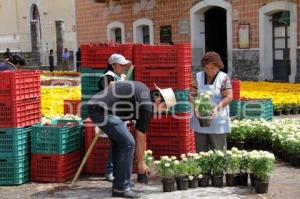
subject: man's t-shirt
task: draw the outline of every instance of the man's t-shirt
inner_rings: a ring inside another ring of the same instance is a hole
[[[0,66],[0,71],[11,70],[16,70],[13,66],[7,63],[1,63]]]
[[[136,119],[136,124],[135,128],[140,131],[144,133],[147,131],[147,128],[153,114],[153,106],[150,91],[148,87],[144,84],[140,82],[132,81],[119,81],[114,83],[114,85],[107,88],[95,95],[88,103],[88,110],[91,117],[94,123],[99,124],[104,122],[107,114],[114,115],[120,117],[124,121]]]

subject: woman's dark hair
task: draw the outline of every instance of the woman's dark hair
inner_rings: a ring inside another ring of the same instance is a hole
[[[21,64],[19,65],[24,66],[26,63],[25,59],[22,57],[18,55],[12,55],[11,58],[10,56],[8,61],[14,64],[14,65]]]
[[[201,61],[202,67],[205,67],[205,65],[210,64],[214,64],[218,67],[220,68],[218,69],[223,69],[224,67],[224,65],[220,56],[218,53],[212,51],[210,52],[205,53]]]
[[[50,52],[51,55],[53,53],[53,49],[51,49]]]
[[[104,74],[108,72],[109,71],[115,72],[114,71],[114,70],[112,66],[112,64],[108,64],[106,70],[105,68]]]

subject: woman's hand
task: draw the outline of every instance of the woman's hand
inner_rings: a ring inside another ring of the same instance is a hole
[[[212,119],[215,119],[219,111],[219,107],[217,106],[211,111],[210,115]]]

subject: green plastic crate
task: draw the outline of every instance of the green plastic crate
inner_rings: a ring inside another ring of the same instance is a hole
[[[31,149],[32,153],[49,154],[64,154],[78,150],[82,148],[82,125],[71,127],[55,127],[51,126],[34,125],[32,128],[32,134]]]
[[[0,128],[0,158],[4,156],[17,156],[24,155],[28,153],[29,153],[30,141],[30,137],[31,127],[26,127],[28,128]]]
[[[238,100],[235,100],[231,101],[229,105],[230,113],[230,117],[236,118],[240,118],[241,114],[241,102]]]
[[[81,91],[82,103],[84,101],[88,101],[90,99],[100,91],[96,91],[84,90],[83,87]]]
[[[241,119],[258,119],[262,118],[266,120],[272,120],[273,118],[273,104],[271,99],[254,99],[256,100],[242,101],[241,104]]]
[[[176,90],[174,93],[176,98],[177,104],[174,106],[170,108],[169,112],[172,113],[186,112],[190,112],[191,110],[191,104],[188,100],[190,91],[188,90]]]
[[[17,185],[22,184],[28,181],[29,179],[29,159],[28,155],[22,155],[24,156],[8,157],[1,157],[0,160],[0,185]]]
[[[86,68],[82,68],[81,71],[81,86],[83,90],[92,91],[97,91],[99,90],[98,85],[99,80],[104,73],[105,69],[96,69]]]

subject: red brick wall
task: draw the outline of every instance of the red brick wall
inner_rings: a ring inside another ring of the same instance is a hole
[[[125,24],[125,32],[126,42],[132,42],[132,33],[133,23],[136,19],[145,18],[151,19],[154,23],[154,39],[155,43],[159,43],[159,32],[160,26],[167,25],[172,25],[172,38],[174,42],[190,42],[190,34],[178,34],[178,19],[189,20],[190,18],[190,9],[196,1],[194,0],[156,0],[157,3],[154,9],[147,11],[142,11],[134,16],[133,11],[133,5],[138,0],[121,0],[122,9],[121,13],[115,15],[111,14],[106,17],[102,15],[104,8],[107,4],[95,3],[91,0],[76,0],[77,22],[77,31],[79,44],[89,42],[103,41],[107,40],[107,24],[108,24],[114,21],[119,21]],[[250,23],[250,29],[251,33],[250,40],[250,48],[259,48],[259,8],[265,4],[276,1],[278,0],[228,0],[232,2],[233,10],[237,10],[239,14],[239,21],[233,21],[233,48],[238,48],[238,24],[245,23]],[[288,0],[291,1],[297,2],[298,6],[298,46],[300,46],[300,0]],[[128,33],[131,34],[131,37],[128,37]]]

